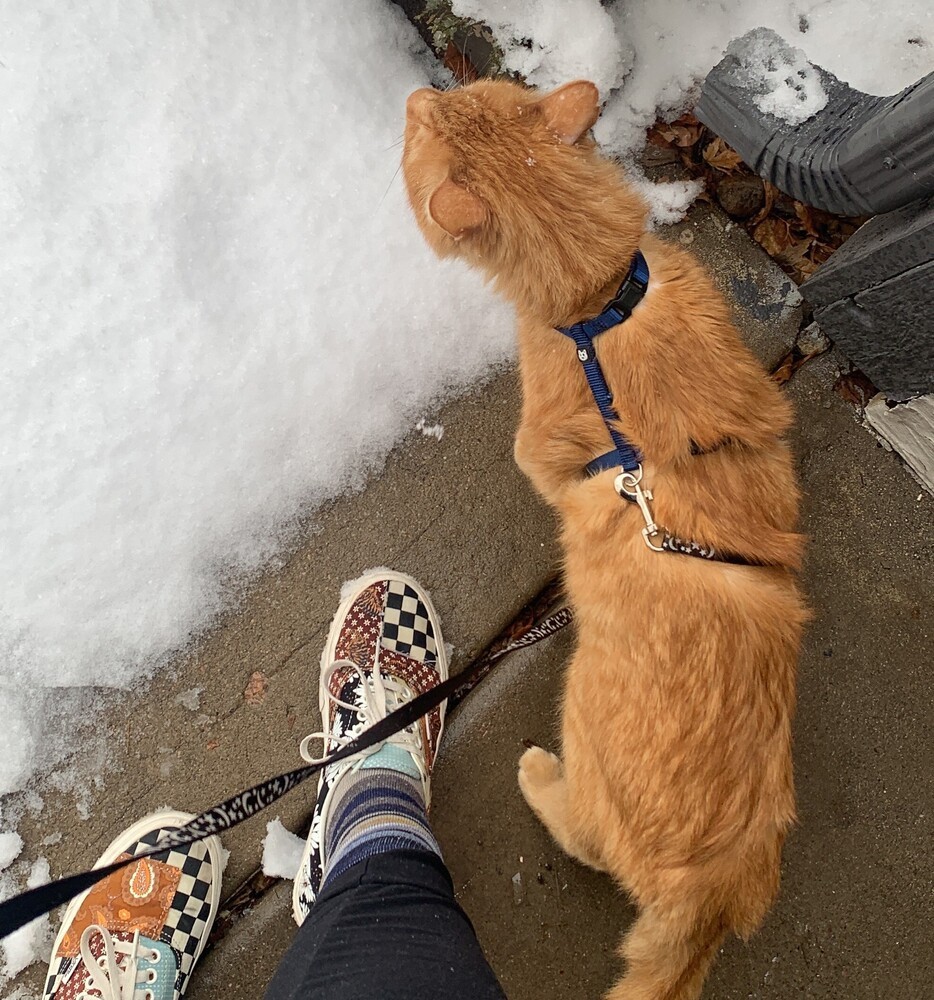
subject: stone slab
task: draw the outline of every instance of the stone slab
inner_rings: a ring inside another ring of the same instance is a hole
[[[894,211],[875,216],[866,223],[802,285],[802,295],[815,306],[827,306],[912,269],[931,260],[934,255],[934,195]]]
[[[934,286],[934,259],[865,289],[852,296],[815,309],[815,317],[821,328],[885,395],[896,400],[905,400],[914,395],[934,391],[934,323],[931,291]],[[934,224],[930,234],[934,244]]]

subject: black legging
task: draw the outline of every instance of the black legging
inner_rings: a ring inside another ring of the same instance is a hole
[[[504,1000],[504,994],[485,959],[470,922],[454,898],[452,881],[442,861],[433,853],[407,850],[383,853],[362,861],[326,885],[281,963],[266,993],[266,1000]]]

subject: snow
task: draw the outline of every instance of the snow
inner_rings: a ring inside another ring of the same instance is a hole
[[[673,224],[683,218],[690,206],[704,188],[703,180],[692,180],[657,183],[650,180],[638,170],[630,169],[628,176],[630,184],[646,201],[650,209],[649,224],[653,226]]]
[[[757,29],[742,39],[737,39],[728,46],[727,52],[737,58],[737,66],[731,75],[735,84],[752,92],[754,102],[759,109],[792,125],[798,125],[812,117],[826,106],[828,98],[817,69],[810,63],[802,50],[788,45],[775,33],[767,29]]]
[[[52,943],[52,931],[48,915],[44,915],[32,921],[3,939],[2,943],[5,961],[0,974],[4,980],[12,978],[33,962],[47,960]],[[50,882],[50,871],[48,861],[43,857],[39,857],[33,864],[26,882],[26,889],[35,888]],[[5,878],[0,885],[0,899],[8,899],[17,889]]]
[[[698,84],[720,59],[731,41],[758,27],[772,28],[810,60],[859,89],[874,94],[893,94],[934,70],[934,4],[927,0],[891,0],[881,17],[877,0],[672,0],[616,0],[605,7],[597,0],[455,0],[454,8],[490,24],[498,38],[505,41],[508,66],[527,73],[529,81],[543,87],[556,86],[576,76],[594,79],[609,104],[595,131],[598,141],[611,152],[630,155],[642,149],[645,129],[658,115],[674,116],[687,108]],[[777,110],[799,109],[796,99],[775,105]]]
[[[620,41],[609,13],[595,0],[452,0],[452,10],[457,14],[487,23],[504,52],[506,68],[521,74],[531,85],[548,86],[580,78],[591,79],[603,93],[614,85],[631,62],[632,54]]]
[[[9,831],[0,833],[0,872],[9,867],[12,863],[19,855],[23,847],[23,840],[15,831]]]
[[[294,880],[300,867],[305,844],[304,840],[285,828],[278,817],[267,824],[267,834],[263,841],[262,869],[264,875]]]
[[[512,321],[465,266],[435,261],[411,220],[397,172],[405,97],[430,81],[431,63],[400,10],[381,0],[288,3],[164,0],[4,0],[0,124],[3,159],[0,207],[6,224],[0,266],[4,348],[0,377],[0,538],[4,570],[0,584],[0,690],[6,726],[0,741],[0,793],[25,788],[35,768],[48,772],[83,740],[100,740],[101,689],[135,686],[236,599],[246,579],[284,548],[301,517],[332,496],[359,488],[427,407],[486,373],[511,354]]]

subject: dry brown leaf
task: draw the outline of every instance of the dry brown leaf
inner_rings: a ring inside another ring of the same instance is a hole
[[[254,705],[260,705],[265,699],[269,683],[268,677],[261,671],[254,671],[251,675],[243,694],[244,699],[247,704]]]
[[[779,190],[767,180],[763,179],[763,183],[765,196],[765,201],[763,207],[751,221],[751,225],[756,225],[765,219],[772,211]]]
[[[822,264],[831,256],[835,248],[823,242],[816,242],[812,245],[810,256],[813,262],[818,265]]]
[[[786,251],[792,242],[787,223],[781,219],[770,217],[764,219],[755,226],[752,233],[754,239],[772,256],[777,256]]]
[[[719,137],[716,137],[713,141],[707,144],[703,152],[703,159],[714,169],[727,173],[737,168],[742,162],[742,158]]]
[[[855,370],[840,376],[833,387],[845,400],[864,409],[869,401],[878,391],[871,381],[860,370]]]
[[[795,213],[809,235],[816,238],[820,236],[816,214],[814,210],[808,206],[796,200],[794,204]]]
[[[800,284],[812,275],[818,270],[819,266],[807,256],[795,265],[794,271],[796,280]]]
[[[700,123],[692,111],[687,111],[677,118],[672,124],[689,126],[700,125]]]
[[[657,133],[671,143],[681,148],[689,148],[697,143],[704,127],[699,124],[685,125],[674,123],[674,124],[662,126]]]
[[[647,133],[647,140],[649,144],[662,147],[670,147],[671,141],[664,133],[664,127],[657,124],[650,127]]]
[[[799,240],[791,236],[791,243],[782,251],[776,256],[780,261],[791,266],[797,266],[808,254],[814,241],[809,237]]]
[[[795,369],[795,361],[794,350],[791,350],[782,358],[771,374],[771,379],[781,386],[788,382],[794,373]]]
[[[817,346],[812,350],[804,352],[796,345],[785,354],[771,374],[771,378],[780,386],[786,384],[797,371],[806,363],[813,358],[825,352],[826,346]]]
[[[206,744],[206,748],[208,751],[212,751],[218,748],[219,744],[218,740],[211,740]]]

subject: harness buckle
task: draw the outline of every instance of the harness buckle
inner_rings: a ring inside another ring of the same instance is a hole
[[[643,469],[640,463],[635,470],[621,472],[614,481],[614,486],[618,494],[623,495],[635,501],[639,508],[645,521],[645,526],[641,532],[646,545],[654,551],[663,551],[664,531],[655,522],[649,503],[654,499],[652,491],[642,488]]]

